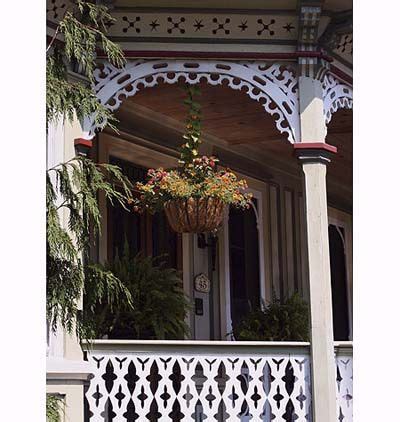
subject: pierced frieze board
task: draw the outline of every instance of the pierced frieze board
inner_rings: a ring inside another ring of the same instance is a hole
[[[155,86],[161,82],[172,84],[182,81],[191,84],[196,84],[203,81],[215,86],[226,82],[230,88],[243,91],[254,100],[262,102],[267,113],[274,116],[277,129],[282,133],[286,134],[289,141],[293,143],[299,140],[299,107],[297,78],[293,71],[284,68],[279,64],[272,64],[261,62],[244,62],[179,60],[135,60],[129,62],[124,69],[118,69],[111,65],[106,63],[103,68],[95,71],[95,81],[94,89],[101,103],[113,111],[118,109],[124,99],[134,95],[141,89]],[[84,126],[88,137],[93,136],[96,126],[90,126],[89,120]]]
[[[352,422],[353,418],[353,360],[352,356],[339,354],[336,357],[337,379],[336,377],[337,389],[337,414],[339,422]]]
[[[330,121],[333,113],[337,111],[338,109],[343,108],[351,109],[353,106],[353,91],[351,87],[343,83],[337,79],[331,74],[326,74],[323,80],[323,93],[324,109],[325,121],[327,125]]]
[[[116,21],[109,26],[109,37],[121,39],[159,39],[165,38],[192,39],[251,40],[257,41],[270,40],[293,41],[297,40],[298,26],[298,17],[295,13],[291,14],[275,12],[265,13],[256,13],[250,10],[237,13],[229,12],[225,13],[209,11],[205,12],[199,11],[193,12],[189,11],[181,12],[153,11],[155,12],[119,8],[115,8],[110,11]],[[61,20],[67,8],[71,10],[71,0],[47,0],[47,20],[55,24]]]
[[[292,421],[305,422],[311,420],[311,399],[309,357],[295,354],[288,356],[251,354],[247,355],[229,354],[188,354],[186,350],[182,353],[128,353],[110,354],[94,353],[89,355],[89,360],[95,364],[96,369],[86,394],[89,405],[89,422],[104,422],[112,419],[120,422],[138,420],[185,421],[267,421]]]
[[[67,9],[71,11],[72,2],[69,0],[47,0],[46,3],[46,16],[47,20],[56,24],[62,19]]]
[[[298,19],[296,15],[263,14],[231,13],[204,13],[198,12],[194,13],[146,12],[124,11],[116,9],[112,13],[116,21],[110,28],[109,33],[111,37],[144,38],[197,38],[202,39],[207,38],[257,40],[268,40],[272,39],[283,40],[297,40],[297,33]]]
[[[353,57],[353,35],[351,34],[342,34],[338,39],[338,41],[332,52],[336,54],[336,55],[350,63],[352,63]]]

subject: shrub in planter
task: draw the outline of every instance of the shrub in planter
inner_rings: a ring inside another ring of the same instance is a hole
[[[180,149],[180,158],[176,169],[165,170],[161,168],[148,170],[148,181],[144,183],[137,183],[136,187],[140,196],[134,200],[134,210],[140,212],[147,210],[154,212],[164,209],[171,227],[178,232],[202,233],[217,229],[222,221],[225,207],[229,205],[241,208],[249,207],[252,195],[245,192],[247,185],[245,180],[238,180],[235,174],[228,169],[221,168],[217,169],[218,158],[214,157],[199,156],[198,149],[201,142],[200,137],[200,105],[194,101],[194,96],[199,93],[197,87],[186,87],[188,97],[184,102],[189,108],[189,115],[186,126],[187,131],[183,137],[184,141]]]
[[[263,304],[262,307],[252,310],[248,314],[233,331],[234,336],[236,340],[249,341],[309,341],[309,326],[308,305],[297,292],[290,297],[286,299],[280,300],[274,297],[272,301],[269,305]]]

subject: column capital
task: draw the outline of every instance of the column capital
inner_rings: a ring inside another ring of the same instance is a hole
[[[74,140],[74,144],[75,150],[78,156],[79,155],[88,156],[89,152],[93,145],[93,141],[91,140],[86,139],[82,138],[77,138],[75,139]]]
[[[331,161],[331,156],[337,153],[337,149],[335,146],[328,144],[324,142],[301,142],[299,143],[294,143],[293,145],[296,156],[301,162],[306,162],[308,163],[313,162],[317,162],[326,164]]]

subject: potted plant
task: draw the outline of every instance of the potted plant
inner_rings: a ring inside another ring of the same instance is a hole
[[[309,341],[309,318],[308,305],[297,292],[293,294],[289,298],[277,299],[274,294],[270,304],[263,303],[262,306],[251,310],[240,322],[233,330],[234,339],[241,341]]]
[[[90,288],[85,291],[84,300],[84,312],[87,319],[91,321],[95,338],[155,340],[176,339],[182,339],[191,332],[187,324],[186,317],[191,308],[191,304],[184,292],[180,273],[175,268],[168,268],[163,260],[164,256],[154,257],[144,256],[140,254],[134,255],[129,249],[128,243],[126,240],[121,256],[117,250],[117,255],[113,262],[105,266],[118,279],[129,293],[132,302],[121,301],[112,305],[99,301]]]
[[[216,230],[222,222],[225,208],[230,205],[240,208],[249,208],[252,195],[245,192],[247,185],[246,180],[238,180],[235,174],[227,168],[217,168],[218,158],[211,156],[199,156],[201,122],[200,121],[201,114],[200,105],[193,99],[199,92],[197,87],[186,86],[187,97],[184,102],[189,107],[189,115],[186,121],[186,132],[183,137],[184,141],[180,149],[180,157],[177,168],[168,170],[161,168],[148,170],[148,179],[146,183],[137,183],[136,187],[139,193],[139,197],[133,200],[134,210],[140,212],[147,210],[154,212],[164,209],[171,228],[177,232],[184,233],[202,233]]]

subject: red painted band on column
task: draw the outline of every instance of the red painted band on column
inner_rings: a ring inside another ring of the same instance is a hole
[[[93,144],[93,142],[94,141],[81,138],[78,138],[74,139],[74,145],[77,146],[83,146],[88,148],[92,148]]]
[[[335,154],[337,153],[337,147],[334,146],[323,142],[297,142],[299,143],[294,143],[293,146],[295,150],[305,150],[307,149],[322,150]]]

